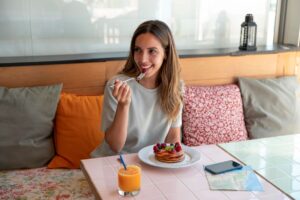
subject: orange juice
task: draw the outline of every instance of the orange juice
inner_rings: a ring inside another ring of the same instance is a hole
[[[135,165],[128,165],[126,171],[123,167],[119,169],[118,174],[118,181],[119,189],[120,191],[126,193],[123,195],[129,194],[134,195],[140,190],[141,180],[141,168]]]

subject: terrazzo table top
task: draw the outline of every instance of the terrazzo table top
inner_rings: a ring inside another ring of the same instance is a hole
[[[294,135],[289,135],[258,139],[222,144],[217,145],[222,148],[234,157],[244,164],[250,166],[260,175],[265,178],[265,179],[291,197],[296,199],[300,199],[300,134],[292,134]]]

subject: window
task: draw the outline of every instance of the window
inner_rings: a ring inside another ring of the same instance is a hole
[[[165,21],[172,29],[178,49],[206,49],[239,47],[240,27],[247,13],[252,13],[258,28],[257,39],[257,45],[268,45],[273,43],[275,24],[277,0],[208,0],[136,0],[23,0],[0,0],[0,57],[16,56],[57,55],[87,53],[128,51],[131,37],[137,26],[143,21],[151,19],[157,19]]]

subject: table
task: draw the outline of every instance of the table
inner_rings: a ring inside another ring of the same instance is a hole
[[[256,172],[285,193],[292,197],[296,199],[300,199],[300,134],[292,134],[294,135],[289,135],[266,138],[223,144],[219,144],[219,146],[246,165],[250,165]]]
[[[141,190],[138,196],[126,198],[127,199],[138,199],[147,200],[151,199],[155,200],[166,199],[173,199],[171,200],[183,199],[190,200],[203,199],[238,200],[248,199],[255,200],[285,200],[290,198],[272,185],[260,177],[258,177],[265,191],[261,192],[235,191],[210,191],[203,167],[205,165],[232,159],[237,160],[216,145],[205,145],[194,148],[201,153],[201,160],[194,165],[186,168],[176,169],[166,169],[149,166],[141,162],[136,154],[128,154],[123,156],[127,164],[136,164],[141,166],[142,170],[142,181]],[[97,199],[125,199],[117,194],[117,170],[122,166],[117,160],[118,156],[112,156],[110,157],[106,157],[81,160],[81,167],[95,193]]]

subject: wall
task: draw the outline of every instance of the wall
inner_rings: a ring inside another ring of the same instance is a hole
[[[273,77],[297,74],[300,81],[300,52],[293,52],[265,54],[260,54],[241,56],[224,56],[208,57],[186,58],[180,59],[182,70],[181,75],[186,84],[191,85],[212,85],[234,83],[239,76],[248,77]],[[18,87],[53,84],[58,83],[64,83],[63,91],[68,92],[85,95],[95,95],[102,94],[104,89],[105,83],[109,79],[121,69],[125,61],[119,61],[97,62],[67,64],[59,64],[35,66],[0,67],[0,85],[8,87]]]

